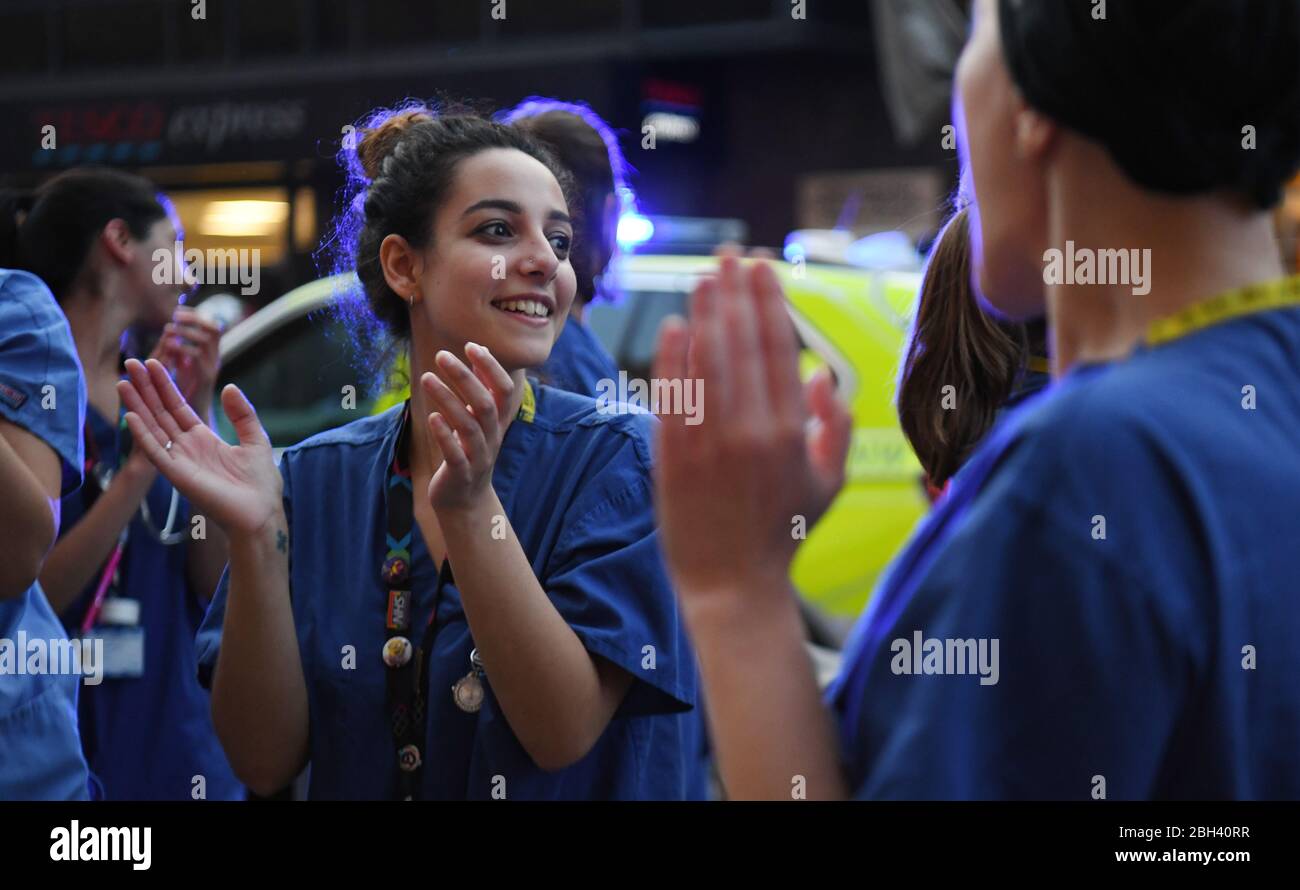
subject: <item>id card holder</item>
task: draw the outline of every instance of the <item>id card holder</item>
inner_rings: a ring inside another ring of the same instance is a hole
[[[145,629],[139,622],[139,601],[122,598],[108,598],[104,603],[101,619],[104,623],[95,627],[87,636],[89,643],[102,653],[101,676],[112,679],[136,679],[144,676],[144,653]]]
[[[110,626],[96,629],[92,635],[103,642],[103,677],[111,679],[134,679],[144,677],[144,630],[143,626],[127,627]]]

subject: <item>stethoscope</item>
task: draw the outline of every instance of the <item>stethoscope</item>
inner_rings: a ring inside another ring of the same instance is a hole
[[[153,520],[149,507],[147,494],[142,500],[140,507],[140,518],[147,531],[163,546],[173,546],[186,539],[184,530],[175,530],[175,522],[179,512],[179,492],[173,485],[171,492],[167,516],[163,530],[158,530]]]
[[[178,490],[172,485],[167,517],[162,530],[158,529],[151,512],[147,493],[140,503],[139,516],[147,532],[162,546],[173,546],[182,542],[186,537],[184,530],[176,530],[175,525],[180,512],[179,507],[180,496]],[[97,456],[91,460],[90,473],[101,493],[107,491],[117,469],[98,460]],[[131,446],[130,433],[123,414],[119,426],[119,441],[123,442],[120,451],[121,460],[125,460]],[[86,443],[94,453],[93,440],[87,427]]]
[[[103,568],[80,627],[82,637],[90,634],[98,619],[110,592],[118,583],[118,573],[130,535],[131,525],[129,521],[123,528]],[[163,529],[159,531],[148,508],[148,492],[141,501],[139,514],[146,531],[164,546],[173,546],[185,538],[184,532],[173,529],[179,510],[179,493],[173,485],[167,520]],[[101,493],[107,491],[115,474],[115,468],[99,460],[88,425],[85,430],[87,452],[87,476],[93,479]],[[123,414],[120,428],[126,435],[118,458],[123,461],[129,449],[129,432],[125,426]]]

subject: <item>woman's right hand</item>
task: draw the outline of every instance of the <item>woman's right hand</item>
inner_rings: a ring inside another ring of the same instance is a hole
[[[230,535],[257,532],[282,510],[282,481],[274,460],[271,444],[251,405],[236,386],[228,385],[221,393],[223,408],[235,428],[240,444],[229,446],[201,421],[175,386],[165,367],[154,358],[143,364],[130,358],[125,364],[129,379],[118,382],[119,394],[128,409],[126,419],[135,443],[163,475],[190,501],[196,511],[208,516]]]
[[[692,426],[681,413],[662,414],[656,428],[656,506],[665,557],[682,601],[726,599],[738,591],[752,605],[761,590],[788,594],[788,572],[800,540],[792,529],[812,526],[823,515],[843,484],[853,418],[836,397],[830,373],[823,371],[804,386],[799,376],[799,348],[781,285],[771,267],[762,261],[743,269],[734,253],[723,253],[717,277],[702,278],[692,295],[690,324],[671,318],[663,325],[653,376],[654,380],[700,380],[708,404],[701,423]]]

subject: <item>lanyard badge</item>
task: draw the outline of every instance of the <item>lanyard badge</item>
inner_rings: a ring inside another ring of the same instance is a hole
[[[471,666],[470,672],[455,683],[452,688],[453,700],[460,709],[468,713],[477,713],[481,708],[484,696],[483,678],[485,676],[481,659],[476,648],[472,650],[470,658]]]

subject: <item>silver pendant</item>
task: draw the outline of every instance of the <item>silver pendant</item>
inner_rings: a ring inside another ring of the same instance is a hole
[[[452,688],[454,703],[463,711],[470,713],[477,713],[481,708],[484,695],[483,687],[476,671],[472,671],[456,682]]]
[[[482,681],[483,673],[483,667],[476,648],[471,653],[471,671],[452,686],[453,699],[458,708],[467,713],[477,713],[481,708],[484,697],[484,689]]]

